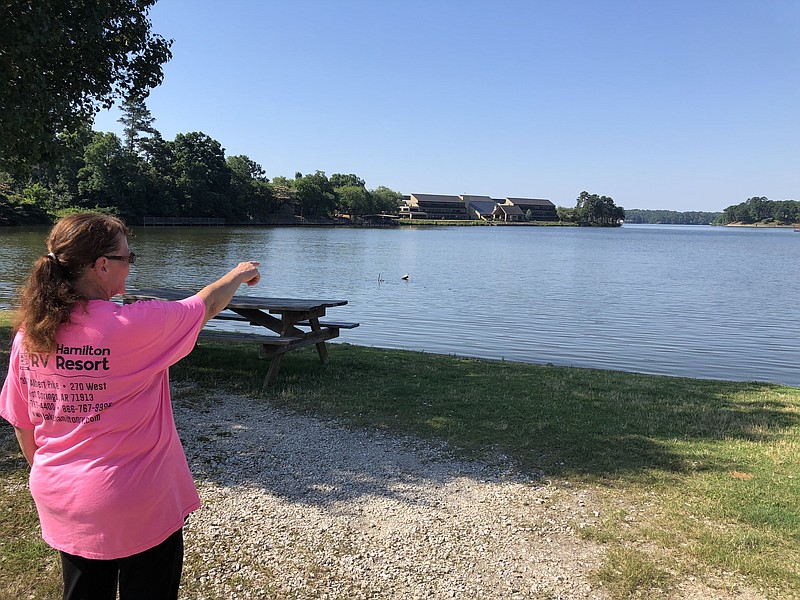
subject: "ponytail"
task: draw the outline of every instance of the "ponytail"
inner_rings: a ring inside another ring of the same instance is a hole
[[[19,307],[15,324],[17,328],[24,328],[24,346],[31,352],[49,352],[54,348],[57,330],[63,323],[68,323],[74,308],[84,300],[74,290],[70,282],[69,273],[64,265],[60,264],[53,254],[38,258],[19,294]]]
[[[51,231],[47,241],[49,253],[37,259],[27,279],[19,290],[17,311],[14,325],[16,330],[24,330],[23,346],[30,352],[49,353],[55,349],[57,332],[60,326],[70,322],[71,315],[78,305],[85,309],[87,299],[76,291],[75,283],[94,262],[100,256],[112,253],[118,243],[118,234],[129,235],[130,231],[120,219],[106,215],[88,212],[70,215],[58,221]]]

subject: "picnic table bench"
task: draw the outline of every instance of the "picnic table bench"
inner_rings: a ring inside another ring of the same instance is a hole
[[[347,300],[276,298],[236,295],[226,307],[215,319],[246,323],[256,330],[238,331],[225,331],[213,329],[203,329],[198,338],[235,343],[245,343],[252,342],[260,345],[262,357],[272,358],[263,384],[265,388],[273,384],[278,374],[283,355],[291,350],[315,345],[321,361],[327,363],[329,358],[325,341],[338,337],[340,329],[350,329],[358,327],[360,323],[320,321],[328,308],[347,304]],[[196,292],[168,288],[145,288],[130,291],[122,296],[125,303],[149,299],[178,300],[191,296]]]

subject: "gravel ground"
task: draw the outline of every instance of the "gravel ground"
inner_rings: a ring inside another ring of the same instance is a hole
[[[549,481],[524,479],[500,463],[492,465],[449,459],[443,449],[373,431],[354,431],[337,424],[298,415],[232,395],[202,409],[175,406],[175,418],[204,505],[190,517],[185,530],[187,550],[183,589],[185,598],[605,598],[604,594],[589,583],[588,572],[599,564],[602,549],[579,539],[575,528],[600,516],[588,490],[553,485]]]
[[[379,599],[413,598],[538,599],[601,599],[609,596],[590,583],[589,573],[600,565],[605,549],[580,537],[578,529],[599,522],[603,510],[590,489],[519,476],[501,458],[494,464],[456,460],[447,455],[446,449],[376,431],[349,429],[339,424],[297,414],[238,396],[217,397],[202,408],[183,406],[177,389],[175,419],[204,505],[189,518],[185,531],[186,557],[181,599],[201,600],[262,598]],[[761,596],[739,586],[693,580],[680,583],[671,598],[755,600]]]

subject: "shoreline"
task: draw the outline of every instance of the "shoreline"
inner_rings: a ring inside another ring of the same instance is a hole
[[[619,225],[595,226],[584,226],[578,223],[570,222],[533,221],[529,222],[512,222],[472,220],[438,220],[416,219],[398,219],[391,224],[356,224],[337,221],[321,221],[313,222],[291,221],[256,223],[245,223],[241,222],[218,224],[179,223],[173,224],[148,224],[134,223],[131,227],[149,229],[212,227],[217,228],[234,228],[238,227],[259,228],[335,228],[358,229],[390,229],[416,227],[584,227],[588,228],[601,227],[621,227],[625,225],[682,225],[743,228],[776,229],[800,229],[800,224],[758,223],[746,223],[738,222],[721,225],[707,224],[663,223],[623,223]],[[19,225],[0,225],[0,230],[21,227],[31,227],[50,228],[53,224],[21,224]]]
[[[739,222],[734,223],[730,223],[723,226],[726,227],[731,227],[754,228],[800,228],[800,224],[772,224],[756,223],[750,224]]]
[[[643,376],[650,376],[701,381],[741,383],[752,383],[777,386],[800,390],[800,385],[778,381],[751,378],[733,379],[720,376],[716,377],[667,373],[655,371],[639,371],[622,368],[604,368],[593,366],[571,364],[549,361],[534,361],[516,360],[503,357],[492,357],[456,352],[438,352],[418,350],[407,348],[361,344],[355,344],[345,341],[328,342],[334,346],[343,345],[353,346],[367,350],[386,351],[399,351],[443,358],[451,358],[465,360],[474,360],[489,363],[536,366],[534,367],[555,367],[595,371],[607,373],[618,373],[632,377]],[[4,308],[0,306],[0,327],[12,327],[14,309],[10,308]]]

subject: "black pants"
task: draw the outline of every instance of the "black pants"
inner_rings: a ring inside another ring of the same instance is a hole
[[[112,560],[93,560],[61,552],[61,558],[64,582],[64,600],[115,600],[118,583],[120,600],[177,600],[182,569],[184,547],[182,529],[179,529],[161,544],[143,552],[124,558]]]

